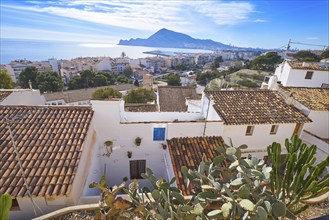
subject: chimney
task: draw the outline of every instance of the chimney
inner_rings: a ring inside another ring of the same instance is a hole
[[[28,82],[30,90],[33,90],[32,85],[32,83],[30,79],[29,82]]]
[[[305,62],[303,62],[302,65],[302,67],[309,67],[309,63]]]

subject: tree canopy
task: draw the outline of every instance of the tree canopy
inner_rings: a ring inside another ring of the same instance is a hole
[[[14,87],[14,83],[10,75],[4,70],[3,70],[1,71],[0,72],[0,88],[3,89],[13,89]]]
[[[292,56],[300,61],[306,61],[317,62],[321,59],[320,58],[319,56],[315,54],[310,51],[302,50],[303,51],[299,51]]]
[[[114,85],[116,81],[115,75],[117,75],[113,72],[100,72],[96,73],[90,70],[85,70],[80,73],[80,75],[72,77],[69,82],[68,84],[68,88],[69,90],[73,89],[77,89],[95,87],[110,85]]]
[[[324,50],[321,54],[321,58],[324,59],[329,58],[329,49]]]
[[[124,69],[123,74],[128,78],[132,77],[133,73],[133,71],[131,67],[132,66],[128,66]]]
[[[145,103],[150,102],[154,100],[154,94],[152,90],[144,89],[146,88],[139,88],[135,90],[131,90],[124,98],[125,102],[128,103]]]
[[[216,57],[211,65],[211,66],[212,69],[216,69],[221,65],[219,64],[223,62],[222,56],[217,56],[219,57]]]
[[[252,69],[267,71],[274,71],[275,69],[276,64],[277,64],[283,61],[282,60],[281,56],[279,56],[277,52],[267,52],[267,53],[258,57],[251,62],[251,65]]]
[[[128,78],[124,75],[123,74],[119,74],[117,78],[117,82],[120,84],[123,84],[128,83]]]
[[[30,67],[25,68],[20,74],[18,78],[18,85],[19,85],[23,88],[29,88],[29,81],[31,81],[33,89],[37,89],[38,87],[36,80],[36,79],[38,72],[37,68],[33,66],[28,66]]]
[[[172,73],[170,74],[166,77],[168,85],[171,86],[181,86],[180,78],[181,77],[177,74]]]
[[[41,92],[45,92],[49,91],[54,92],[62,90],[64,86],[64,84],[62,80],[58,75],[56,72],[49,71],[47,72],[38,72],[37,74],[36,81],[37,85]]]
[[[114,89],[110,87],[106,87],[108,88],[97,89],[92,95],[92,98],[95,99],[99,99],[103,100],[109,98],[109,97],[116,98],[121,98],[122,96],[122,95],[119,91]]]

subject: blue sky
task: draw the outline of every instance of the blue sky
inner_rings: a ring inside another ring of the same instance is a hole
[[[296,42],[301,42],[311,44],[328,45],[329,37],[329,13],[329,0],[319,1],[281,1],[277,0],[267,1],[155,1],[148,0],[140,1],[94,0],[69,0],[43,1],[1,0],[1,19],[0,34],[1,38],[48,40],[57,40],[81,42],[115,44],[121,39],[138,38],[146,38],[158,30],[164,28],[188,34],[194,38],[209,39],[232,45],[246,47],[278,48],[286,44],[290,38]],[[306,48],[295,43],[291,48]],[[317,47],[311,47],[315,49],[324,49]]]

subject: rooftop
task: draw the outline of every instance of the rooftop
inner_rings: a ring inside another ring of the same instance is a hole
[[[72,189],[72,184],[76,174],[83,149],[83,145],[93,114],[91,107],[71,107],[28,106],[0,106],[0,159],[1,163],[0,182],[0,194],[7,193],[14,197],[23,197],[27,195],[27,191],[22,178],[16,158],[9,131],[6,125],[6,118],[20,117],[12,121],[11,126],[17,148],[19,152],[19,156],[24,170],[33,196],[50,196],[69,195]]]
[[[155,104],[147,104],[131,103],[125,103],[125,105],[124,107],[125,111],[130,112],[156,112],[157,110],[157,105]]]
[[[117,90],[122,91],[130,90],[136,87],[131,84],[123,84],[121,85],[108,86],[100,87],[83,89],[71,90],[60,92],[46,93],[42,94],[45,96],[47,102],[48,101],[63,100],[67,103],[77,102],[79,101],[90,100],[92,97],[93,92],[97,90],[97,89],[110,87]]]
[[[324,63],[312,62],[300,62],[296,61],[292,62],[293,61],[288,61],[288,63],[291,67],[293,69],[310,70],[316,70],[325,71],[329,71],[329,65]]]
[[[186,183],[186,177],[182,174],[181,170],[182,166],[184,166],[195,171],[198,167],[203,158],[206,161],[212,161],[220,153],[216,150],[220,146],[224,147],[224,142],[222,137],[216,136],[218,137],[212,136],[214,137],[194,137],[174,138],[170,140],[167,140],[167,143],[174,171],[176,178],[176,182],[179,189],[182,190],[183,195],[189,195],[190,193]]]
[[[237,91],[212,91],[206,92],[208,97],[212,95],[214,102],[214,107],[221,118],[223,119],[225,124],[230,125],[240,125],[244,124],[248,125],[259,124],[274,124],[297,123],[304,123],[312,121],[294,107],[286,104],[282,96],[278,92],[257,90],[251,91]]]
[[[329,111],[329,88],[314,88],[294,87],[286,87],[280,86],[280,88],[283,92],[288,93],[288,95],[292,97],[299,102],[310,109],[310,110],[321,111]]]
[[[0,103],[2,101],[9,96],[12,92],[13,91],[4,91],[0,90]]]
[[[195,87],[175,86],[159,86],[158,88],[159,104],[161,113],[162,112],[186,112],[187,110],[186,99],[200,99],[200,96],[196,93],[196,89]]]

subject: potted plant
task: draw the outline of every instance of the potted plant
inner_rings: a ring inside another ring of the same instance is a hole
[[[107,141],[106,142],[105,140],[104,145],[108,146],[112,146],[113,144],[113,142],[109,140]]]
[[[129,184],[129,191],[133,192],[134,191],[138,190],[139,186],[139,184],[137,180],[135,178],[132,183]]]
[[[136,146],[140,146],[142,139],[139,137],[138,136],[135,140],[135,144]]]
[[[130,158],[132,157],[132,151],[127,151],[127,155],[129,159]]]

